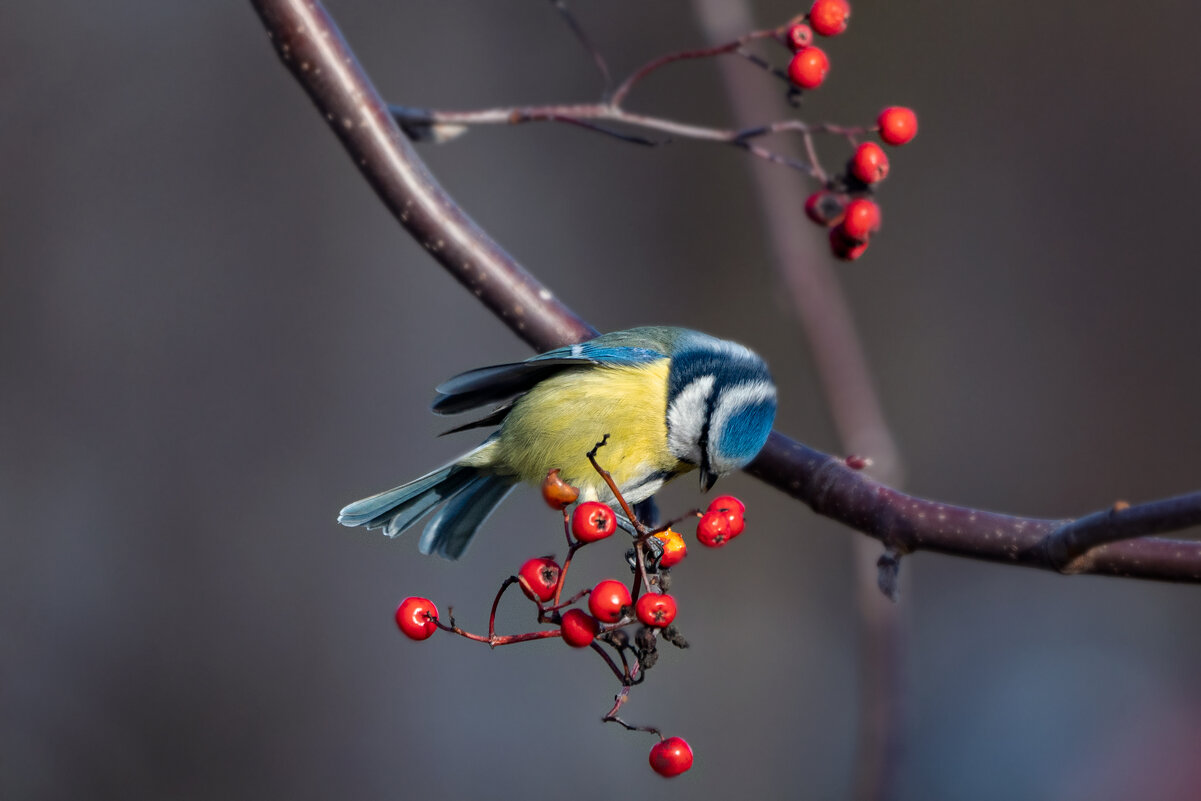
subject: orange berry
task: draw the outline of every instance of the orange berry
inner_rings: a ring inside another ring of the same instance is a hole
[[[687,554],[687,547],[683,536],[677,532],[671,529],[656,534],[653,536],[663,544],[663,550],[660,558],[659,565],[664,568],[670,568],[684,559]]]
[[[564,481],[559,476],[559,469],[553,469],[547,475],[541,485],[542,496],[547,504],[553,509],[562,510],[576,501],[579,495],[579,490]]]

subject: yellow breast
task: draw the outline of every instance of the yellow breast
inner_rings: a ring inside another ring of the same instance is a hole
[[[562,478],[580,489],[582,498],[611,499],[606,487],[585,456],[608,433],[609,441],[597,454],[598,463],[610,472],[620,488],[631,487],[659,471],[682,471],[690,466],[680,463],[668,452],[666,423],[668,359],[642,366],[630,367],[594,366],[569,369],[541,382],[519,400],[505,420],[496,440],[476,454],[470,463],[532,483],[539,483],[551,469],[560,468]]]

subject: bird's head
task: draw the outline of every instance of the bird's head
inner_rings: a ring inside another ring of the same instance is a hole
[[[743,346],[690,331],[673,349],[668,381],[667,429],[669,449],[674,457],[699,468],[702,490],[709,490],[718,478],[743,467],[756,456],[766,441],[773,425],[776,408],[776,387],[763,360]]]

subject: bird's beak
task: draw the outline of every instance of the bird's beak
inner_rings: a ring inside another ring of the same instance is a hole
[[[702,492],[708,492],[714,485],[718,479],[718,475],[704,468],[700,469],[700,484]]]

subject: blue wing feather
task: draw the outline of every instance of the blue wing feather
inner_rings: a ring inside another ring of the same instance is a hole
[[[494,509],[515,486],[511,478],[482,475],[475,478],[455,494],[447,504],[425,527],[419,545],[419,550],[425,554],[436,554],[452,560],[460,557],[483,522],[490,516]]]
[[[541,381],[564,370],[599,364],[627,366],[649,363],[666,357],[666,348],[657,341],[649,341],[644,337],[638,345],[620,343],[630,340],[629,332],[617,332],[623,336],[603,335],[587,342],[556,349],[536,356],[526,361],[480,368],[457,375],[437,387],[432,409],[436,414],[453,414],[506,399],[525,392]]]

